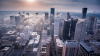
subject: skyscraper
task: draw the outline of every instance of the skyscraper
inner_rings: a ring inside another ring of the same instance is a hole
[[[60,17],[58,15],[54,20],[54,35],[58,35],[59,37],[59,30],[60,24],[59,26],[60,22]]]
[[[70,40],[69,33],[70,25],[70,21],[65,20],[64,22],[63,33],[63,38],[62,36],[63,41]]]
[[[93,30],[93,26],[95,21],[95,17],[89,17],[88,22],[87,33],[88,34],[94,35],[92,34],[94,34]]]
[[[63,41],[69,40],[73,40],[74,38],[74,36],[76,24],[78,20],[79,19],[73,19],[69,20],[65,20],[64,22],[63,31],[63,38],[62,36]]]
[[[86,31],[87,25],[86,27],[87,22],[83,19],[78,19],[78,21],[76,25],[75,31],[74,40],[76,40],[80,42],[80,41],[84,40],[84,38],[86,35]]]
[[[82,18],[86,18],[87,8],[83,8],[82,11]]]
[[[48,19],[48,13],[45,13],[45,20]]]
[[[55,15],[55,8],[51,8],[51,14]]]
[[[72,41],[74,38],[74,36],[76,24],[78,20],[79,19],[72,19],[70,25],[71,23],[70,28],[70,37]]]
[[[15,16],[16,27],[20,26],[20,20],[19,16]]]
[[[15,25],[15,16],[10,16],[10,23],[11,25]]]
[[[50,18],[50,25],[51,27],[53,22],[54,24],[54,19],[55,15],[54,17],[55,13],[55,8],[51,8],[51,10],[50,15],[51,13]]]
[[[68,11],[67,16],[67,20],[71,19],[71,17]]]

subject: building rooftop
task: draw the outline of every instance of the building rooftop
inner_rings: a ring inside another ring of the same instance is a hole
[[[62,46],[63,42],[59,39],[56,39],[57,46],[59,47],[63,47],[63,44]]]
[[[38,48],[33,48],[33,52],[37,52],[38,50]]]
[[[31,39],[28,44],[29,45],[31,45],[35,42],[33,41],[35,40]]]
[[[13,34],[17,31],[9,31],[5,34]]]
[[[42,35],[41,46],[41,47],[46,45],[47,42],[51,40],[51,36],[47,35],[43,36],[45,35]]]
[[[79,46],[78,42],[74,40],[67,40],[65,43],[67,48],[68,46],[73,47]]]
[[[1,45],[4,46],[12,46],[14,43],[15,42],[7,41],[3,41]]]
[[[0,52],[2,52],[6,51],[10,49],[10,47],[5,47],[1,49],[1,48],[0,47],[1,51],[0,49]]]
[[[92,52],[93,50],[88,44],[84,42],[80,42],[80,44],[87,50],[85,51]]]
[[[32,32],[31,35],[37,35],[37,32]]]

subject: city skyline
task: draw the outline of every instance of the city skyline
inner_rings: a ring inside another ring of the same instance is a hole
[[[88,10],[87,12],[94,12],[94,11],[98,13],[99,11],[100,13],[99,8],[100,10],[99,6],[100,4],[100,0],[83,0],[85,1],[81,0],[0,0],[0,11],[49,11],[50,8],[56,8],[56,11],[73,12],[81,12],[81,8],[85,7],[89,9]]]

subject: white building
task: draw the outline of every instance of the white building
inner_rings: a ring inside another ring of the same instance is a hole
[[[37,35],[37,32],[32,32],[31,34],[31,38],[37,37],[38,33]]]
[[[82,19],[78,19],[78,21],[76,25],[75,31],[74,40],[77,40],[78,42],[84,40],[85,36],[86,36],[86,32],[87,24],[86,20]]]
[[[23,31],[24,32],[20,33],[20,37],[21,37],[25,40],[29,40],[30,36],[31,33],[30,28],[29,26],[25,26]]]
[[[54,35],[58,35],[59,37],[59,27],[60,17],[58,17],[54,19]]]
[[[15,16],[10,16],[10,23],[11,25],[15,25]]]

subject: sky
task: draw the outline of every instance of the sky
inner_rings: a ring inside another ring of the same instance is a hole
[[[71,12],[80,12],[83,10],[81,9],[85,7],[88,8],[88,12],[95,12],[93,11],[98,12],[100,12],[100,0],[0,0],[0,11],[50,11],[50,8],[55,8],[56,10],[56,11]]]

